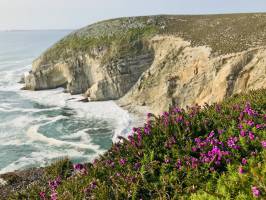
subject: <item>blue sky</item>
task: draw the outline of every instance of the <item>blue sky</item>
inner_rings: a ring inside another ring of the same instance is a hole
[[[266,12],[266,0],[0,0],[0,30],[13,29],[76,29],[100,20],[125,16],[132,16],[158,14],[201,14],[224,13],[249,12]]]

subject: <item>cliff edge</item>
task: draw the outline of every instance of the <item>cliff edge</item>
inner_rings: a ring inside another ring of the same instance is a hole
[[[176,16],[154,16],[123,18],[104,21],[86,27],[72,33],[58,42],[34,61],[32,69],[25,79],[25,88],[31,90],[38,90],[55,88],[63,86],[70,94],[83,94],[92,101],[117,100],[122,105],[146,105],[155,113],[165,110],[172,104],[177,104],[184,108],[186,105],[218,102],[231,95],[249,90],[262,88],[266,86],[266,14],[259,13],[257,14],[248,14]]]

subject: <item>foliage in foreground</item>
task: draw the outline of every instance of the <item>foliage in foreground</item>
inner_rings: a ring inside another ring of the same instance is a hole
[[[19,193],[15,194],[11,199],[60,199],[64,200],[79,199],[189,199],[197,200],[236,199],[266,199],[266,90],[253,91],[248,94],[235,96],[219,104],[191,107],[186,110],[174,108],[158,117],[148,113],[146,124],[141,128],[135,128],[128,140],[121,138],[121,142],[114,144],[111,149],[91,164],[79,164],[71,165],[69,161],[62,161],[51,166],[46,169],[49,182],[42,184],[36,184]]]

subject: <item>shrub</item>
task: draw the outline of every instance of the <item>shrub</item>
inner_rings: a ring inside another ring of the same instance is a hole
[[[55,199],[203,199],[266,199],[266,193],[266,100],[266,90],[258,90],[232,97],[219,104],[189,107],[187,109],[173,108],[159,116],[148,114],[146,122],[143,127],[134,128],[127,139],[121,137],[119,142],[112,145],[111,149],[91,164],[74,165],[74,173],[68,177],[63,175],[57,170],[51,170],[58,173],[60,180],[56,180],[56,187],[51,189],[48,183],[46,189],[41,191],[35,188],[30,188],[31,193],[49,195],[54,193]]]

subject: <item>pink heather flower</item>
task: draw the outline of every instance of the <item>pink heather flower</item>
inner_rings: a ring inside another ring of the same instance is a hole
[[[266,149],[266,140],[265,140],[261,142],[262,147]]]
[[[137,170],[141,167],[141,163],[138,162],[134,164],[134,169]]]
[[[244,157],[242,160],[242,164],[245,165],[247,164],[247,161]]]
[[[201,141],[201,139],[199,138],[195,138],[195,142],[198,143],[202,142]]]
[[[245,107],[244,112],[248,114],[249,116],[253,116],[257,114],[256,113],[254,110],[252,110],[250,103],[248,102]]]
[[[197,151],[197,148],[196,147],[192,147],[192,151],[195,152]]]
[[[170,163],[170,159],[168,158],[167,158],[163,161],[167,164]]]
[[[174,109],[175,114],[176,113],[180,113],[181,111],[181,109],[177,107],[175,108]]]
[[[150,135],[151,131],[151,126],[146,124],[145,123],[144,132],[146,135]]]
[[[255,186],[254,185],[251,189],[252,192],[254,197],[256,197],[256,198],[260,196],[260,190]]]
[[[238,143],[238,138],[236,137],[231,137],[227,140],[227,144],[230,148],[238,150],[240,149],[240,146],[236,145],[237,141]]]
[[[147,118],[151,118],[152,117],[152,113],[147,113]]]
[[[243,137],[247,136],[246,135],[246,132],[243,130],[240,131],[240,136]]]
[[[265,126],[265,124],[257,124],[256,127],[256,129],[263,129]]]
[[[182,166],[182,163],[180,159],[178,159],[175,165],[176,168],[180,170]]]
[[[215,133],[213,132],[215,131],[212,131],[210,132],[208,137],[211,138],[213,137]]]
[[[57,200],[58,199],[57,196],[57,192],[55,191],[53,191],[51,195],[51,200]]]
[[[51,190],[56,190],[56,188],[60,185],[61,181],[61,178],[59,177],[57,177],[56,180],[49,181],[49,186]]]
[[[220,130],[218,130],[218,134],[220,135],[224,133],[224,130],[222,129]]]
[[[39,195],[42,200],[45,200],[46,199],[46,195],[45,192],[40,192]]]
[[[137,132],[138,128],[133,127],[132,130],[133,132]]]
[[[254,126],[254,122],[251,120],[249,120],[245,123],[247,123],[247,125],[252,126],[250,127]]]
[[[238,127],[239,129],[243,129],[243,125],[241,124],[239,124]]]
[[[249,131],[249,136],[250,140],[254,140],[255,138],[254,134],[252,133],[254,132]]]
[[[240,166],[239,169],[239,174],[244,174],[245,172],[242,166]]]
[[[119,162],[122,166],[126,164],[126,159],[122,159],[124,158],[120,159],[120,161]]]
[[[85,167],[81,164],[74,164],[73,167],[75,170],[79,171],[83,169]]]
[[[180,115],[176,118],[176,122],[178,122],[178,123],[183,121],[183,117],[184,116]]]

